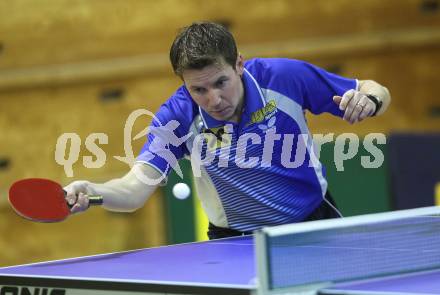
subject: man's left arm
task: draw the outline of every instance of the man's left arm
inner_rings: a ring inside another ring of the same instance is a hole
[[[381,115],[386,111],[391,101],[391,97],[387,88],[372,80],[359,80],[359,89],[355,90],[353,89],[345,92],[343,96],[334,96],[333,99],[335,103],[339,105],[340,110],[344,111],[343,119],[353,124],[361,121],[368,117]]]

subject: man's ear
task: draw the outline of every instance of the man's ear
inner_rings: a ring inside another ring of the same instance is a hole
[[[243,74],[244,70],[244,60],[243,56],[239,53],[237,57],[236,65],[235,69],[236,68],[237,73],[241,76]]]

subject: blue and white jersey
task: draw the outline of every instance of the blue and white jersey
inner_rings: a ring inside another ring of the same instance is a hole
[[[302,61],[277,58],[265,59],[259,58],[247,61],[242,79],[245,93],[243,113],[239,123],[234,123],[216,120],[196,105],[185,86],[180,87],[160,108],[150,128],[157,128],[175,120],[174,124],[168,124],[173,132],[172,140],[163,132],[151,132],[137,160],[150,165],[164,174],[169,174],[171,166],[175,167],[176,160],[187,156],[191,158],[198,195],[209,219],[214,225],[244,231],[254,230],[262,227],[302,221],[318,207],[324,198],[327,188],[324,169],[314,153],[313,139],[306,122],[305,111],[307,110],[315,114],[326,112],[342,117],[343,113],[333,101],[334,94],[341,96],[348,90],[358,88],[357,80],[344,78]],[[201,140],[205,134],[209,140]]]

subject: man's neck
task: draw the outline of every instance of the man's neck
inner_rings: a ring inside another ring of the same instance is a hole
[[[232,122],[236,123],[240,123],[244,110],[245,98],[246,97],[245,92],[244,83],[242,79],[243,79],[241,76],[241,80],[242,96],[237,107],[235,112],[232,118],[231,119]]]

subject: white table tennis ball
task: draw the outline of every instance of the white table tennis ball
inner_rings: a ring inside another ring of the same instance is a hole
[[[178,199],[182,200],[188,198],[191,192],[191,191],[188,185],[184,183],[178,183],[176,184],[175,184],[172,190],[174,196]]]

